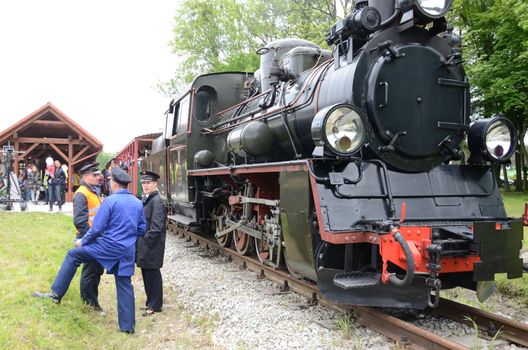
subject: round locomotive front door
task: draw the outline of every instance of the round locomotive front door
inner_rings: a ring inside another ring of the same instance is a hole
[[[406,45],[390,47],[390,51],[381,54],[373,64],[368,75],[366,101],[368,116],[377,138],[381,141],[381,146],[392,144],[395,152],[401,158],[418,161],[422,160],[438,164],[445,160],[442,147],[443,142],[460,141],[467,124],[467,95],[468,85],[460,68],[447,63],[448,59],[432,47],[419,44],[408,44]],[[373,151],[381,153],[385,151],[382,146]],[[421,170],[412,168],[407,170]]]

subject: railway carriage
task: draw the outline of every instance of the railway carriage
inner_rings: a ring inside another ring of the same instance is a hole
[[[522,223],[507,216],[491,166],[492,162],[508,162],[517,144],[517,133],[509,120],[499,117],[469,123],[469,83],[463,70],[459,38],[449,30],[444,16],[451,6],[451,0],[359,0],[351,14],[331,28],[325,37],[333,51],[326,51],[303,39],[286,39],[275,41],[258,50],[262,64],[255,74],[237,72],[208,74],[197,77],[189,88],[169,104],[164,134],[154,142],[152,155],[142,163],[144,168],[160,173],[160,192],[170,206],[169,222],[215,238],[223,246],[231,246],[243,255],[252,255],[266,265],[286,270],[295,277],[314,281],[327,299],[344,304],[421,308],[438,305],[440,290],[459,286],[475,290],[482,300],[488,295],[496,273],[507,273],[509,279],[521,277],[523,270],[519,253],[522,242]],[[461,145],[466,139],[471,153],[466,165]]]

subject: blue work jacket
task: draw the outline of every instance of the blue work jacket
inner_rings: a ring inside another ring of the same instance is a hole
[[[134,273],[135,252],[137,239],[145,233],[146,225],[142,203],[128,191],[123,189],[116,192],[104,200],[99,208],[97,213],[94,218],[92,227],[88,231],[81,240],[81,245],[85,247],[86,251],[100,263],[106,269],[108,273],[113,273],[119,276],[132,276]]]

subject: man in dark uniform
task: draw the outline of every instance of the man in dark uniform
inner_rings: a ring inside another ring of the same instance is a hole
[[[134,274],[134,262],[137,238],[145,233],[146,225],[142,203],[125,188],[131,180],[129,175],[121,169],[113,168],[111,172],[111,186],[113,193],[101,204],[93,221],[93,225],[83,237],[75,242],[76,248],[69,250],[51,287],[51,292],[47,293],[34,292],[33,297],[48,298],[58,304],[66,293],[79,265],[86,262],[97,261],[110,273],[114,274],[116,283],[119,327],[122,332],[129,333],[134,333],[135,323],[135,309],[134,292],[130,277]]]
[[[136,261],[137,266],[141,268],[145,291],[147,296],[145,316],[151,315],[157,312],[161,312],[163,299],[163,295],[162,276],[160,270],[163,264],[165,246],[166,230],[166,219],[167,215],[165,205],[163,201],[160,197],[157,190],[157,182],[159,175],[150,171],[141,171],[141,183],[144,196],[143,201],[145,217],[147,225],[145,236],[139,238],[138,243]]]
[[[98,168],[98,163],[90,163],[80,168],[78,172],[82,179],[79,187],[73,197],[73,221],[77,231],[77,239],[81,239],[88,231],[92,226],[93,220],[102,201],[95,188],[99,181],[100,172]],[[96,311],[103,312],[98,301],[98,288],[100,281],[100,277],[104,271],[103,267],[95,261],[86,263],[84,262],[80,282],[80,295],[82,300]]]
[[[101,191],[104,196],[107,196],[111,194],[110,191],[111,172],[111,168],[115,166],[115,157],[113,157],[106,163],[102,173],[103,177],[103,182],[102,191]]]

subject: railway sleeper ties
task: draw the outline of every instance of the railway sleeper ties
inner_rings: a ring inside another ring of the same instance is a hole
[[[307,299],[307,302],[308,306],[317,306],[319,303],[318,297],[316,292],[313,292],[311,297]]]
[[[279,289],[281,293],[285,293],[290,291],[290,287],[288,282],[289,281],[285,279],[283,282],[283,283],[279,288]]]

